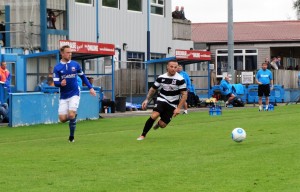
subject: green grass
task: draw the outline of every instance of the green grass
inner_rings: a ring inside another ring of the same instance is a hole
[[[67,143],[68,129],[68,124],[43,125],[13,128],[0,127],[0,188],[2,192],[13,191],[28,191],[33,192],[62,191],[133,192],[162,192],[166,191],[179,192],[197,191],[210,192],[300,192],[300,144],[299,105],[275,107],[274,112],[258,112],[256,108],[252,108],[233,110],[224,110],[222,116],[212,117],[208,116],[208,112],[196,112],[174,118],[167,128],[155,131],[151,130],[144,141],[136,141],[148,116],[113,118],[107,118],[94,121],[78,122],[75,143]],[[243,127],[247,133],[247,139],[241,143],[235,143],[229,138],[234,127]]]

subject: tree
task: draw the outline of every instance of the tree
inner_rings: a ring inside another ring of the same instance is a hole
[[[300,0],[296,0],[293,5],[293,6],[295,9],[299,9],[300,11]]]

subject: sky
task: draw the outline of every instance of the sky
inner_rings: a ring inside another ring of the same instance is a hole
[[[297,20],[295,9],[293,7],[293,2],[296,0],[233,0],[233,18],[234,22],[257,21],[267,21],[290,20]],[[220,22],[227,22],[228,17],[227,8],[228,4],[228,0],[172,0],[172,11],[174,11],[176,6],[184,6],[185,14],[186,18],[190,20],[193,23]]]

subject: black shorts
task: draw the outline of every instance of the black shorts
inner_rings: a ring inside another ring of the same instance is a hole
[[[268,84],[260,84],[262,85],[258,85],[258,96],[260,97],[264,96],[269,97],[270,95],[270,85]]]
[[[153,111],[159,112],[160,113],[161,121],[162,121],[166,124],[167,124],[171,121],[173,114],[173,113],[175,109],[174,107],[170,105],[166,102],[157,101],[153,109]]]

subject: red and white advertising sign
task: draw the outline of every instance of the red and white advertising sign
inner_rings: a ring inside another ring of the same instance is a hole
[[[115,53],[115,46],[112,44],[98,43],[88,42],[74,41],[64,40],[60,40],[59,43],[60,47],[65,45],[69,45],[72,51],[72,52],[77,53],[89,54],[108,55],[113,56]]]
[[[177,50],[176,49],[175,54],[176,59],[192,60],[209,61],[211,60],[211,52],[209,51],[190,50]]]

